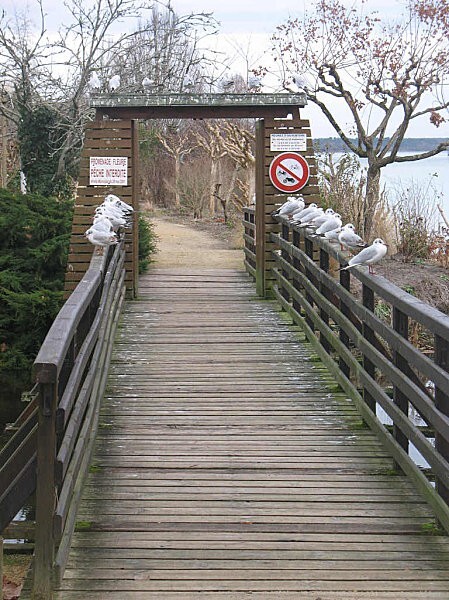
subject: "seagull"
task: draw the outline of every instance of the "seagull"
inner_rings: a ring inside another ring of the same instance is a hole
[[[221,84],[222,88],[224,92],[230,92],[235,86],[235,81],[231,79],[232,80],[223,80]]]
[[[118,239],[116,233],[109,233],[101,231],[92,227],[86,231],[84,235],[88,239],[90,243],[97,247],[97,254],[103,254],[104,248],[118,243]]]
[[[298,226],[303,228],[312,226],[311,222],[318,217],[324,214],[323,209],[324,208],[315,208],[313,211],[308,214],[304,216],[299,220],[295,219],[294,220],[295,223],[299,224],[300,225]]]
[[[381,260],[386,255],[388,247],[381,238],[376,238],[373,242],[371,246],[365,248],[356,255],[351,258],[346,266],[339,269],[340,270],[345,270],[355,266],[368,265],[370,274],[375,274],[375,270],[371,266]]]
[[[319,236],[323,236],[327,233],[341,228],[342,224],[341,216],[337,212],[328,217],[326,220],[321,226],[319,226],[315,232],[315,235]]]
[[[183,88],[187,91],[192,91],[192,90],[194,87],[194,82],[192,78],[188,75],[187,74],[184,78],[183,83]]]
[[[293,75],[292,80],[294,84],[298,89],[299,92],[304,92],[307,86],[307,83],[304,77],[298,74],[294,74],[296,75]]]
[[[295,214],[292,221],[296,222],[300,221],[303,217],[305,217],[311,212],[316,209],[317,209],[317,204],[315,203],[311,203],[301,211],[300,212]]]
[[[278,209],[274,210],[271,214],[273,216],[282,216],[280,215],[291,216],[295,210],[301,210],[304,208],[305,204],[302,198],[298,198],[291,196],[287,197],[287,201],[282,204]]]
[[[98,216],[102,215],[108,218],[112,224],[113,228],[124,227],[128,225],[127,221],[125,217],[120,213],[114,210],[112,206],[109,207],[105,205],[101,205],[95,209],[95,215]]]
[[[351,222],[342,227],[340,234],[338,236],[338,240],[342,248],[351,249],[362,247],[366,247],[366,244],[360,236],[355,233],[355,227]]]
[[[248,79],[248,89],[251,91],[259,91],[261,87],[262,84],[260,78],[259,78],[255,76],[250,76]]]
[[[154,83],[150,78],[146,77],[144,77],[144,79],[142,81],[142,87],[143,87],[145,92],[150,92],[154,90]]]
[[[109,218],[104,215],[96,215],[93,220],[93,224],[91,228],[109,233],[113,233],[113,227],[112,223]]]
[[[341,230],[340,226],[339,228],[328,231],[324,233],[324,237],[327,241],[332,242],[338,242],[338,236],[341,231]]]
[[[89,78],[88,86],[91,92],[99,92],[101,89],[101,82],[96,72],[93,72],[91,75],[90,80]]]
[[[119,75],[115,75],[109,80],[108,85],[110,92],[114,92],[116,89],[120,87],[120,77]]]
[[[332,208],[328,208],[324,213],[320,214],[312,219],[313,220],[309,221],[309,225],[315,227],[319,227],[324,223],[332,216],[334,215],[334,211]]]
[[[134,211],[133,207],[122,200],[117,196],[113,194],[108,194],[105,198],[105,202],[108,203],[112,204],[113,206],[126,213],[130,213],[134,212]]]

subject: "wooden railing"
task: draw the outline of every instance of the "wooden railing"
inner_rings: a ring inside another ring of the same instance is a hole
[[[244,218],[243,222],[244,230],[243,234],[244,242],[244,251],[245,255],[244,260],[246,270],[255,280],[256,276],[256,242],[255,235],[256,231],[255,218],[255,208],[244,208]]]
[[[349,257],[327,241],[297,228],[283,218],[275,218],[281,225],[281,234],[271,233],[270,240],[274,245],[276,285],[272,291],[283,308],[303,330],[340,385],[355,402],[366,424],[376,431],[394,458],[396,465],[410,476],[431,505],[440,524],[449,531],[449,317],[379,276],[369,275],[365,266],[339,271],[340,265],[345,265]],[[245,210],[245,219],[249,219],[251,213]]]
[[[34,374],[36,382],[36,400],[28,409],[30,414],[5,449],[8,453],[8,459],[0,472],[0,505],[3,529],[20,509],[30,494],[36,489],[36,513],[35,552],[33,568],[32,596],[37,600],[51,600],[54,583],[61,580],[67,559],[84,477],[88,470],[95,431],[97,426],[100,400],[104,392],[113,339],[125,293],[124,247],[122,242],[103,255],[93,254],[89,269],[60,311],[50,329],[34,363]]]

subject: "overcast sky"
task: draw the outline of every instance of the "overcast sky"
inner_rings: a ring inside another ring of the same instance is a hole
[[[262,56],[269,47],[269,40],[276,27],[290,16],[300,16],[313,4],[304,0],[171,0],[172,7],[179,14],[203,12],[212,13],[220,25],[220,34],[209,39],[215,48],[234,58],[231,68],[233,73],[240,72],[246,76],[244,63],[239,57],[239,53],[246,52],[251,60],[253,67],[260,65]],[[382,18],[394,19],[400,16],[404,4],[404,0],[367,0],[366,11],[377,10]],[[312,120],[312,130],[315,136],[320,137],[337,135],[315,106],[306,107],[304,115]],[[63,0],[43,0],[44,8],[47,15],[47,27],[57,29],[64,16]],[[444,125],[437,129],[432,126],[421,126],[410,128],[408,136],[413,137],[424,137],[449,135],[449,125]],[[28,15],[32,15],[37,4],[35,0],[2,0],[2,5],[11,16],[15,10],[25,10]],[[360,0],[344,0],[347,6],[360,6]],[[267,87],[264,91],[270,91]]]

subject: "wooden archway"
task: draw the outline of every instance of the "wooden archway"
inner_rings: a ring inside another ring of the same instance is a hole
[[[126,284],[129,297],[137,295],[138,275],[138,228],[137,217],[139,201],[138,144],[137,120],[160,119],[164,118],[177,119],[250,118],[257,119],[256,164],[256,198],[258,253],[259,292],[263,295],[268,283],[268,269],[270,262],[270,244],[266,238],[268,233],[278,226],[272,221],[270,214],[276,204],[282,201],[282,194],[267,181],[267,166],[273,152],[270,148],[270,135],[275,132],[305,133],[308,140],[305,155],[313,154],[309,123],[300,119],[299,110],[306,105],[305,94],[180,94],[146,95],[103,94],[92,97],[91,104],[96,111],[95,119],[85,127],[85,140],[81,162],[65,285],[65,297],[69,296],[86,271],[92,254],[92,247],[83,236],[92,221],[94,210],[108,193],[116,194],[135,208],[135,222],[127,239]],[[91,158],[126,159],[126,181],[119,184],[114,180],[92,183]],[[315,194],[316,177],[312,177],[302,194]]]

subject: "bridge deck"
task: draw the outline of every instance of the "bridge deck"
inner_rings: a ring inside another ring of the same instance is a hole
[[[155,269],[141,281],[140,298],[127,305],[116,345],[94,458],[79,516],[80,521],[62,586],[56,597],[60,600],[102,599],[113,600],[265,599],[278,600],[449,599],[449,540],[444,537],[423,534],[432,516],[405,478],[391,473],[392,463],[374,436],[363,427],[353,407],[319,363],[299,332],[284,322],[270,303],[254,299],[254,287],[243,273],[234,271],[183,271]]]

